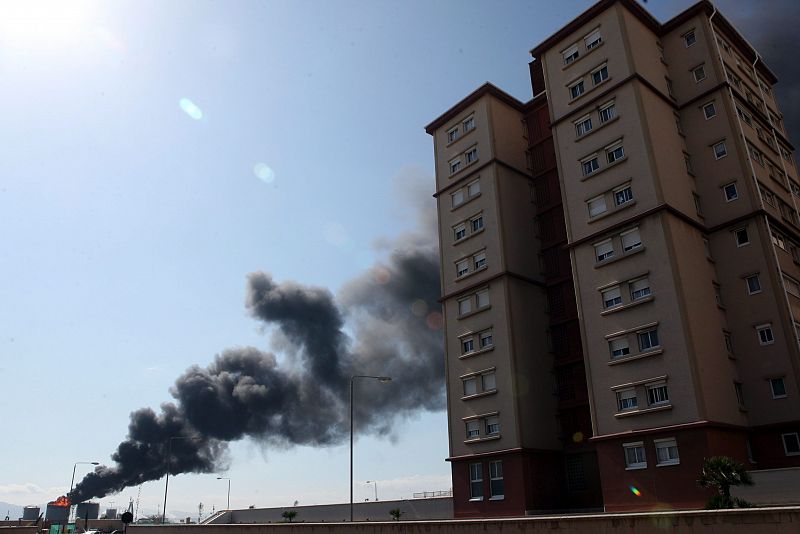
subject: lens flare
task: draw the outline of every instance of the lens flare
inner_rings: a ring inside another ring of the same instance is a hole
[[[629,486],[630,491],[636,496],[638,497],[641,496],[641,491],[637,488],[634,486]]]
[[[443,317],[441,313],[437,312],[432,312],[427,315],[426,322],[430,330],[436,331],[441,329],[443,325]]]
[[[579,443],[583,442],[584,438],[584,434],[582,432],[578,431],[573,434],[572,438],[573,442],[578,443]]]
[[[426,302],[421,299],[416,299],[411,305],[411,311],[415,316],[420,317],[425,316],[428,310],[428,306]]]
[[[391,278],[391,274],[389,270],[382,266],[378,266],[373,269],[371,274],[374,281],[379,284],[383,285],[389,282]]]
[[[260,162],[254,166],[253,171],[256,177],[265,183],[270,184],[274,181],[275,177],[274,171],[266,163]]]
[[[193,119],[197,120],[201,120],[203,117],[203,113],[201,109],[188,98],[182,98],[179,102],[180,107],[187,115]]]

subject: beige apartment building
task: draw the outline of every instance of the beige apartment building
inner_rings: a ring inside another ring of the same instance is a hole
[[[800,466],[800,352],[797,345],[800,320],[800,179],[772,87],[778,80],[747,41],[710,2],[702,1],[662,25],[633,0],[602,0],[532,50],[531,74],[534,99],[524,104],[487,84],[426,127],[434,138],[445,322],[450,443],[456,516],[515,515],[557,508],[627,510],[659,507],[688,508],[703,506],[709,494],[695,485],[703,457],[731,455],[756,470]]]

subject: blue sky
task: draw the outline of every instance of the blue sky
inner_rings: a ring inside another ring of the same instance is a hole
[[[0,386],[5,440],[0,440],[0,501],[39,505],[67,491],[74,461],[109,461],[110,454],[125,434],[130,410],[170,400],[169,386],[190,364],[206,365],[224,348],[248,345],[269,348],[269,333],[244,312],[246,273],[264,269],[278,279],[337,289],[388,253],[374,244],[415,229],[418,210],[431,208],[433,185],[432,143],[422,127],[487,79],[523,101],[530,98],[527,51],[585,9],[592,2],[454,1],[177,1],[76,2],[66,9],[57,2],[10,1],[0,4],[0,99],[3,103],[0,140]],[[345,502],[348,497],[348,446],[274,450],[246,440],[231,447],[232,507]],[[373,496],[365,480],[377,480],[380,499],[409,497],[415,491],[450,488],[445,414],[423,413],[413,420],[396,420],[391,439],[364,438],[357,441],[356,501]],[[182,475],[170,481],[170,510],[224,507],[226,486],[213,475]],[[154,512],[163,498],[163,480],[142,485],[141,510]],[[691,3],[687,1],[651,2],[646,5],[662,21]],[[101,502],[121,506],[137,493],[132,488]]]

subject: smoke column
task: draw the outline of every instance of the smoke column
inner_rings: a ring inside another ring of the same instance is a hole
[[[352,374],[389,375],[394,379],[390,386],[372,381],[358,381],[359,394],[369,399],[369,410],[356,408],[359,433],[388,434],[393,420],[423,410],[444,409],[444,364],[439,297],[439,267],[434,220],[429,211],[420,214],[419,223],[426,228],[419,234],[408,234],[383,245],[393,250],[386,262],[375,266],[344,286],[337,300],[328,290],[289,282],[277,282],[264,271],[248,275],[245,307],[253,318],[273,328],[286,354],[280,365],[274,354],[253,347],[233,348],[220,353],[208,367],[192,366],[177,379],[170,392],[175,401],[163,404],[158,413],[146,407],[131,413],[127,437],[111,456],[114,466],[100,466],[81,480],[69,496],[76,503],[164,477],[170,438],[181,436],[171,441],[170,474],[220,472],[227,464],[227,442],[248,437],[273,446],[311,445],[318,446],[340,444],[349,434],[349,381]],[[432,208],[429,190],[417,204]]]

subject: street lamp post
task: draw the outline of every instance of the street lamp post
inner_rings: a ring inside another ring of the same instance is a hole
[[[197,438],[185,436],[173,436],[168,439],[168,444],[167,463],[166,472],[165,491],[164,504],[162,516],[162,526],[166,521],[166,510],[167,502],[168,484],[171,465],[171,456],[172,444],[173,440],[183,439],[187,439],[192,440]]]
[[[374,484],[375,496],[375,501],[378,501],[377,482],[378,481],[366,481],[367,484]]]
[[[217,480],[226,480],[228,481],[227,502],[227,510],[230,510],[230,495],[231,479],[226,477],[217,477]]]
[[[350,379],[350,461],[350,521],[353,522],[353,454],[354,432],[354,383],[355,379],[359,378],[374,379],[384,383],[392,381],[391,377],[385,376],[357,375],[352,375]]]
[[[99,465],[99,462],[75,462],[74,467],[73,465],[73,470],[70,489],[68,495],[69,496],[72,492],[74,488],[74,480],[76,472],[77,465],[82,464],[88,465],[92,465],[96,466]],[[70,517],[72,512],[72,504],[70,501]]]

